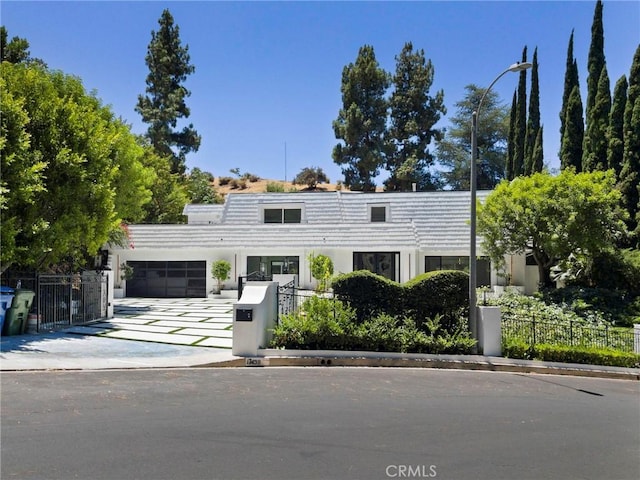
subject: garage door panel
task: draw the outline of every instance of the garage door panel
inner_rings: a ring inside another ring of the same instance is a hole
[[[127,263],[134,268],[134,278],[127,282],[127,297],[168,297],[172,298],[187,297],[206,297],[206,261],[133,261]]]

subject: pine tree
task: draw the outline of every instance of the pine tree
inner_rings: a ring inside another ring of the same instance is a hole
[[[538,70],[537,47],[534,51],[532,62],[531,87],[529,101],[529,113],[526,132],[525,149],[524,173],[528,175],[532,174],[540,170],[536,170],[534,156],[534,152],[538,135],[540,128],[540,106],[539,89]],[[537,152],[538,156],[543,152]],[[541,143],[538,148],[542,148]]]
[[[335,163],[342,166],[345,185],[355,190],[374,191],[376,186],[374,180],[385,161],[385,138],[388,103],[385,98],[385,93],[390,83],[389,74],[379,66],[372,46],[366,45],[360,48],[356,62],[345,66],[342,73],[342,84],[341,89],[343,106],[340,110],[337,119],[332,123],[336,138],[344,141],[334,147],[332,157]]]
[[[524,174],[525,148],[526,138],[527,108],[526,85],[526,70],[522,70],[520,73],[518,89],[517,104],[516,125],[514,139],[514,152],[513,171],[514,177],[519,176]],[[522,58],[522,62],[527,62],[527,47],[525,46],[523,50]]]
[[[635,101],[640,95],[640,44],[635,52],[628,79],[627,100],[625,108],[624,117],[625,133],[632,123],[632,115]]]
[[[513,180],[516,176],[514,173],[515,138],[516,130],[517,108],[517,92],[515,89],[514,91],[510,113],[508,141],[506,167],[506,178],[509,180]]]
[[[607,167],[616,171],[616,178],[619,180],[622,163],[624,148],[623,126],[625,105],[627,100],[627,88],[628,86],[626,76],[624,74],[615,84],[607,134],[608,141],[607,150]]]
[[[569,41],[567,54],[562,105],[560,113],[560,121],[561,125],[560,130],[560,139],[562,139],[564,135],[567,105],[572,91],[574,87],[579,86],[579,82],[577,64],[573,54],[573,43],[574,33],[572,29]]]
[[[420,190],[433,190],[435,185],[428,170],[434,163],[434,159],[428,148],[432,140],[440,141],[444,132],[433,127],[446,112],[444,104],[444,92],[441,90],[436,93],[435,97],[428,94],[433,83],[434,69],[431,61],[426,61],[423,49],[414,52],[412,42],[407,42],[396,60],[396,70],[393,80],[395,89],[390,98],[390,124],[388,139],[390,149],[386,161],[386,167],[391,176],[385,182],[386,190],[410,191],[414,182]]]
[[[601,71],[600,78],[594,104],[589,113],[592,116],[587,118],[587,126],[584,139],[583,152],[583,171],[603,170],[607,170],[607,131],[610,119],[611,102],[609,77],[605,66]]]
[[[584,133],[583,107],[580,92],[578,86],[574,86],[568,101],[566,109],[564,134],[561,140],[560,161],[561,165],[561,169],[574,168],[576,172],[580,172],[582,167],[582,148]]]
[[[159,20],[159,32],[152,31],[152,37],[145,60],[150,72],[146,79],[146,96],[139,95],[136,110],[142,117],[143,122],[149,124],[146,136],[157,153],[162,156],[170,159],[172,173],[184,174],[186,168],[185,161],[187,153],[198,150],[201,139],[191,123],[180,131],[175,130],[178,119],[190,117],[190,109],[186,106],[185,99],[191,93],[183,85],[189,75],[195,71],[195,67],[191,65],[187,46],[182,46],[179,34],[179,27],[174,24],[174,20],[169,10],[165,8]]]

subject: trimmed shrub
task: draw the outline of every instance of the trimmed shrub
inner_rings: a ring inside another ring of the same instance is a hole
[[[402,312],[402,287],[398,283],[366,270],[361,270],[336,276],[332,281],[332,286],[334,293],[338,299],[347,303],[356,311],[357,322],[361,323],[380,314],[396,315]]]
[[[617,350],[602,348],[573,347],[557,345],[540,344],[534,347],[532,355],[535,359],[546,361],[569,363],[601,365],[635,368],[640,367],[640,355],[632,353],[622,352]]]
[[[469,276],[464,271],[440,271],[428,272],[418,276],[408,282],[404,286],[405,292],[404,296],[407,313],[413,317],[420,328],[427,318],[431,318],[439,314],[444,316],[443,322],[447,331],[451,332],[459,317],[468,314],[464,311],[468,306],[468,300]]]

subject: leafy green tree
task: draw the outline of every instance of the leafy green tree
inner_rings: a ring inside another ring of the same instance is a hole
[[[464,99],[456,103],[456,113],[450,119],[451,127],[447,129],[445,137],[437,143],[437,156],[439,164],[449,169],[440,173],[444,183],[453,190],[468,190],[470,186],[471,126],[471,118],[486,90],[473,85],[465,86],[467,92]],[[477,143],[478,147],[478,155],[477,184],[479,189],[493,189],[505,176],[505,165],[507,149],[509,111],[500,102],[498,94],[490,90],[485,99],[477,121],[478,129]]]
[[[582,170],[582,159],[584,131],[583,109],[580,92],[578,86],[574,86],[566,106],[566,117],[564,123],[564,127],[563,136],[561,140],[560,159],[561,169],[572,168],[579,172]]]
[[[623,159],[624,147],[624,112],[627,99],[627,91],[628,83],[625,75],[622,75],[615,85],[607,132],[608,143],[607,148],[607,167],[616,171],[616,177],[619,179]]]
[[[144,152],[141,162],[155,174],[150,187],[152,195],[151,201],[144,206],[143,223],[154,224],[164,224],[185,223],[186,219],[182,212],[189,199],[182,177],[176,173],[171,173],[169,164],[166,159],[158,155],[145,138],[140,140],[144,145]]]
[[[573,53],[573,49],[574,31],[572,30],[569,41],[567,54],[562,105],[560,113],[560,121],[561,125],[560,130],[560,139],[564,138],[565,122],[567,121],[567,117],[566,113],[569,99],[574,87],[579,87],[579,83],[577,63]]]
[[[584,138],[583,155],[583,171],[602,170],[607,169],[607,131],[610,121],[611,98],[610,93],[610,83],[606,68],[605,66],[601,71],[601,77],[599,82],[594,104],[589,113],[592,117],[587,119],[587,125]]]
[[[191,203],[198,204],[212,204],[221,203],[221,199],[213,187],[214,176],[209,172],[203,171],[196,167],[192,169],[186,180],[187,188]]]
[[[434,189],[435,185],[428,170],[434,163],[433,155],[429,151],[429,146],[432,140],[441,140],[443,131],[434,127],[446,110],[444,103],[444,93],[441,89],[433,96],[428,95],[433,83],[434,69],[431,60],[427,61],[422,49],[414,51],[412,43],[408,41],[396,60],[396,71],[393,77],[394,90],[390,99],[390,123],[388,139],[391,145],[386,161],[386,168],[391,175],[385,182],[386,190],[395,191],[410,191],[414,182],[420,190]]]
[[[179,34],[179,27],[174,24],[174,20],[169,10],[165,8],[159,20],[159,32],[152,31],[145,61],[150,71],[146,79],[146,95],[139,95],[136,110],[141,115],[143,122],[149,124],[146,135],[158,154],[169,159],[172,173],[184,174],[186,169],[185,162],[186,154],[199,149],[201,138],[191,123],[178,132],[176,129],[178,119],[190,117],[190,110],[184,101],[191,93],[183,85],[189,75],[195,71],[195,67],[191,64],[187,46],[182,46]]]
[[[531,253],[538,266],[540,282],[543,286],[552,286],[550,274],[552,266],[569,259],[573,255],[594,255],[610,247],[625,230],[623,219],[625,214],[619,207],[620,193],[615,187],[615,178],[612,171],[598,171],[576,174],[572,169],[566,168],[557,177],[546,173],[537,173],[531,176],[517,178],[510,182],[502,182],[478,209],[478,232],[483,238],[483,249],[499,269],[503,266],[505,255]]]
[[[293,180],[293,185],[307,185],[310,190],[315,189],[319,183],[329,183],[329,178],[320,167],[306,167],[299,172],[297,176]]]
[[[526,131],[525,142],[525,150],[524,173],[528,175],[537,172],[542,171],[542,163],[539,158],[534,158],[534,150],[538,157],[543,154],[542,149],[542,143],[537,143],[539,135],[538,134],[541,128],[540,117],[540,106],[539,89],[537,47],[534,51],[532,62],[531,87],[529,102],[529,112]]]
[[[527,110],[526,81],[526,69],[519,72],[519,79],[517,99],[517,104],[516,127],[514,137],[513,175],[517,176],[525,174],[526,140]],[[522,62],[527,62],[527,48],[525,45],[522,55]]]
[[[1,192],[2,236],[1,266],[2,272],[13,264],[33,268],[64,262],[72,266],[81,266],[87,258],[92,257],[119,227],[122,220],[139,220],[142,216],[144,203],[149,200],[148,187],[153,174],[140,163],[141,151],[128,127],[116,118],[94,95],[87,94],[79,79],[56,72],[51,72],[36,64],[3,62],[0,80],[2,109],[0,145],[2,168]]]
[[[318,285],[317,290],[321,292],[326,291],[330,285],[330,279],[334,272],[334,266],[331,258],[326,255],[320,254],[317,255],[312,252],[308,257],[312,277],[318,281]]]
[[[340,110],[337,119],[332,123],[336,138],[343,141],[334,147],[332,157],[335,163],[341,166],[344,177],[344,184],[353,190],[374,191],[376,186],[374,180],[385,161],[385,136],[388,104],[385,98],[385,93],[390,83],[389,74],[379,66],[372,46],[366,45],[360,48],[356,62],[345,66],[342,73],[342,84],[341,89],[343,106]]]

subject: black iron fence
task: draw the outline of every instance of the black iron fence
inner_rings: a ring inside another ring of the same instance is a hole
[[[502,336],[503,342],[510,339],[521,340],[532,346],[543,344],[559,345],[579,347],[610,348],[625,352],[634,352],[634,344],[640,344],[640,339],[633,328],[626,328],[603,325],[590,325],[575,322],[559,323],[538,320],[534,316],[530,319],[502,319]]]
[[[84,324],[107,317],[108,297],[108,285],[106,275],[100,272],[87,271],[82,273],[72,274],[28,274],[12,273],[2,276],[2,283],[13,288],[24,288],[32,290],[36,293],[31,310],[30,326],[35,327],[37,331],[54,330],[71,326]]]

